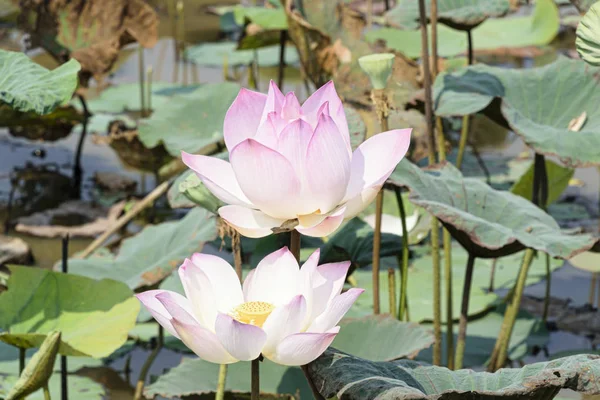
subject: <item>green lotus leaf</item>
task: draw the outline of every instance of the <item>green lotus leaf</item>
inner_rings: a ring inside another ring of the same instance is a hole
[[[341,328],[332,345],[337,348],[350,352],[360,357],[375,361],[387,361],[400,358],[413,358],[422,350],[427,348],[433,344],[434,339],[429,329],[414,323],[401,322],[387,315],[372,315],[357,319],[349,318],[343,319],[339,324]],[[365,292],[362,296],[367,296],[370,294]]]
[[[574,169],[563,167],[550,160],[545,160],[546,171],[548,179],[548,197],[546,207],[556,201],[568,186],[570,180],[574,174]],[[531,201],[533,196],[534,167],[533,162],[527,170],[511,188],[511,192],[527,199]]]
[[[145,389],[144,393],[147,398],[152,398],[159,396],[170,398],[213,393],[216,391],[219,366],[197,358],[193,359],[185,358],[182,363],[159,378]],[[294,395],[299,394],[299,398],[304,399],[312,398],[312,393],[302,371],[299,367],[286,367],[264,360],[260,366],[260,379],[261,399],[268,394],[283,394]],[[250,379],[251,375],[249,362],[240,362],[229,365],[225,387],[227,392],[249,393],[251,385]]]
[[[272,8],[260,7],[256,6],[250,7],[237,6],[233,11],[235,20],[238,25],[243,25],[245,18],[266,30],[287,30],[287,19],[284,11],[282,7]]]
[[[19,370],[19,350],[18,348],[0,341],[0,375],[17,375]],[[68,372],[73,373],[84,367],[90,367],[90,368],[102,366],[103,362],[102,360],[88,357],[68,357]],[[35,348],[26,349],[26,363],[30,360],[35,353]],[[61,367],[60,362],[60,358],[57,358],[53,367],[54,372],[60,372]],[[0,397],[2,392],[0,388]]]
[[[529,16],[519,16],[497,19],[488,19],[472,30],[474,50],[496,50],[500,48],[517,48],[547,45],[552,41],[558,32],[560,25],[560,19],[558,9],[552,0],[538,0],[533,14]],[[365,35],[366,40],[371,43],[381,40],[385,41],[388,48],[398,51],[410,58],[419,58],[421,54],[421,39],[419,31],[405,31],[393,28],[383,28],[369,31]],[[467,47],[467,35],[462,31],[456,30],[441,24],[438,28],[438,52],[440,57],[451,57],[466,53]],[[431,31],[428,36],[431,40]]]
[[[404,399],[455,399],[463,397],[482,399],[543,399],[552,398],[562,387],[588,394],[596,394],[600,393],[596,378],[600,372],[600,357],[595,355],[579,355],[546,362],[535,363],[516,369],[502,369],[494,373],[478,372],[466,369],[455,371],[442,367],[424,365],[414,361],[406,360],[387,362],[373,362],[349,355],[330,347],[324,354],[308,366],[308,373],[321,395],[327,398],[335,397],[350,400],[377,399],[381,400]]]
[[[114,255],[102,248],[86,259],[73,258],[69,260],[69,272],[96,279],[103,279],[108,278],[123,282],[133,290],[145,286],[150,286],[164,279],[188,257],[194,252],[201,250],[205,242],[213,240],[217,237],[216,221],[213,215],[205,210],[197,208],[192,210],[181,220],[162,223],[154,226],[149,226],[133,237],[124,240],[117,254]]]
[[[78,73],[81,67],[77,60],[72,60],[51,71],[37,64],[23,53],[0,50],[0,103],[6,103],[14,109],[23,112],[33,111],[38,114],[48,114],[60,105],[69,101],[78,85]]]
[[[592,247],[596,241],[591,235],[568,235],[562,232],[556,221],[549,215],[526,199],[509,192],[495,190],[482,181],[472,178],[466,178],[451,164],[443,163],[426,171],[422,170],[407,160],[403,160],[390,177],[389,181],[394,184],[408,187],[411,193],[409,199],[415,204],[424,208],[439,219],[461,245],[476,257],[493,258],[509,255],[527,248],[531,248],[548,253],[553,257],[567,259]]]
[[[62,334],[59,353],[64,355],[102,357],[108,356],[126,341],[129,330],[134,326],[140,307],[131,290],[121,282],[105,279],[100,281],[76,275],[59,273],[32,267],[10,266],[11,275],[8,281],[8,290],[0,295],[0,326],[5,332],[0,333],[0,341],[22,348],[40,347],[48,333],[59,330]]]
[[[239,84],[227,83],[205,84],[186,94],[174,96],[148,119],[141,120],[139,126],[139,138],[146,147],[153,148],[162,142],[170,154],[176,157],[180,156],[181,151],[192,153],[197,153],[222,141],[223,133],[223,122],[226,112],[237,95],[240,88]]]
[[[438,21],[455,29],[460,30],[469,30],[474,28],[490,17],[500,17],[508,13],[510,6],[510,0],[440,0],[438,3]],[[385,14],[385,21],[392,26],[403,29],[418,29],[419,11],[418,4],[418,0],[400,0],[395,7]],[[425,2],[427,12],[429,14],[431,0]]]
[[[576,42],[576,48],[581,58],[589,64],[595,66],[600,66],[600,3],[596,2],[579,22],[576,33],[577,37]]]
[[[505,307],[499,307],[484,316],[469,322],[468,327],[463,365],[467,368],[474,368],[486,365],[489,361],[504,319]],[[508,352],[508,358],[514,361],[521,360],[531,354],[533,348],[543,348],[549,342],[549,334],[543,322],[530,314],[521,310],[517,316],[511,337]],[[432,349],[425,349],[417,355],[416,360],[432,363]],[[442,325],[442,360],[446,360],[446,326]],[[454,343],[457,343],[458,324],[454,324]],[[432,324],[422,324],[423,328],[433,329]]]
[[[237,44],[232,42],[220,42],[218,43],[204,43],[186,48],[186,58],[198,65],[213,67],[219,67],[225,65],[231,66],[248,65],[254,61],[254,50],[237,50]],[[270,67],[279,65],[280,52],[279,45],[270,45],[256,50],[257,54],[258,65],[262,67]],[[299,60],[296,48],[289,46],[285,49],[285,60],[286,64],[297,64]]]
[[[104,400],[108,398],[108,392],[102,385],[89,378],[75,375],[69,375],[68,380],[68,389],[69,397],[78,400]],[[0,398],[4,398],[8,393],[10,389],[14,386],[19,378],[15,375],[10,375],[0,374]],[[61,379],[60,374],[54,374],[49,381],[49,391],[52,399],[61,399]],[[44,395],[42,390],[39,390],[27,396],[27,400],[47,400]]]
[[[433,317],[433,300],[431,294],[433,290],[433,273],[431,255],[415,258],[410,266],[408,280],[408,305],[410,320],[416,322],[431,321]],[[503,300],[495,293],[489,291],[491,272],[494,261],[489,259],[476,259],[473,273],[471,294],[468,315],[474,316],[482,313],[492,308]],[[469,254],[459,246],[452,246],[453,319],[459,319],[467,258]],[[510,290],[515,284],[517,275],[522,259],[522,254],[515,254],[497,259],[494,277],[494,289],[499,290]],[[347,314],[347,317],[359,317],[373,314],[372,277],[371,271],[355,270],[352,276],[357,280],[357,287],[364,288],[367,292],[360,296]],[[536,257],[532,263],[527,278],[526,285],[531,285],[544,280],[546,276],[545,257]],[[380,274],[380,302],[383,312],[389,312],[388,275],[386,270]],[[550,270],[554,271],[562,266],[563,262],[559,260],[551,260]],[[441,315],[442,320],[446,320],[446,310],[443,306]],[[399,288],[399,275],[396,273],[397,279],[396,287]],[[442,279],[444,279],[443,263],[442,259]],[[442,294],[442,300],[445,304],[445,294]],[[390,266],[397,268],[396,264]],[[385,264],[386,258],[381,263]]]
[[[569,263],[576,268],[594,273],[600,273],[600,253],[596,252],[587,251],[579,254],[569,260]]]
[[[600,70],[581,61],[559,57],[555,62],[542,67],[527,69],[509,69],[486,66],[482,64],[469,67],[452,74],[440,74],[436,80],[434,88],[434,105],[436,114],[440,116],[457,116],[480,112],[511,128],[532,148],[538,153],[558,157],[563,164],[572,167],[600,165],[600,133],[597,129],[600,119],[600,112],[594,105],[600,98],[599,84],[596,76]],[[569,125],[572,120],[581,116],[585,111],[587,116],[581,129],[576,132],[569,130]]]

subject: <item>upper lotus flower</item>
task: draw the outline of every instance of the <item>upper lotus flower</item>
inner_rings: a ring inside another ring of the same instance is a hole
[[[277,363],[285,365],[305,365],[321,355],[332,342],[340,328],[337,324],[364,289],[351,289],[340,295],[350,262],[332,263],[318,266],[319,250],[315,251],[300,269],[296,260],[289,249],[285,247],[265,257],[247,276],[242,287],[234,270],[228,263],[219,257],[196,253],[179,268],[179,275],[185,291],[186,297],[174,292],[163,290],[150,290],[137,295],[153,316],[168,332],[182,340],[193,352],[206,361],[222,364],[253,360],[262,355]]]
[[[224,139],[229,152],[230,163],[217,158],[183,153],[183,162],[196,172],[207,188],[218,198],[227,204],[219,209],[220,216],[245,236],[256,238],[266,236],[279,229],[294,228],[304,235],[322,237],[334,232],[345,219],[355,216],[370,203],[407,151],[410,143],[410,129],[394,130],[378,134],[367,140],[352,152],[347,121],[342,103],[331,81],[320,88],[301,105],[292,91],[284,96],[276,85],[271,81],[268,95],[242,89],[226,114],[224,124]]]

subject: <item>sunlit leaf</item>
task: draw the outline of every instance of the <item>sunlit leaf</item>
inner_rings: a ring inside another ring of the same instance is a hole
[[[139,302],[132,295],[132,291],[123,283],[107,279],[99,281],[76,275],[59,273],[37,268],[10,266],[11,275],[8,281],[8,290],[0,295],[0,328],[7,332],[0,333],[0,340],[21,348],[39,347],[50,331],[62,331],[60,354],[68,355],[100,357],[108,356],[126,341],[129,330],[133,327],[140,308]]]
[[[199,65],[214,67],[219,67],[223,65],[233,66],[248,65],[254,61],[254,50],[236,50],[238,44],[231,42],[220,42],[218,43],[204,43],[186,48],[186,57],[191,61]],[[279,44],[270,46],[262,47],[256,50],[256,59],[261,67],[279,66],[280,54]],[[288,46],[285,50],[285,63],[289,65],[297,64],[299,60],[297,52],[295,47]]]
[[[548,182],[548,197],[546,206],[555,202],[569,185],[570,180],[574,174],[574,170],[570,168],[566,168],[559,165],[550,160],[545,160],[546,170]],[[511,188],[511,192],[527,199],[531,201],[533,196],[534,166],[532,163],[528,169]]]
[[[577,35],[576,44],[577,50],[581,58],[591,65],[596,66],[600,66],[600,3],[596,2],[587,12],[578,25],[576,33]]]

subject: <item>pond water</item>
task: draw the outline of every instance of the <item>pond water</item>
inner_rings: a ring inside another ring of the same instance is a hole
[[[76,126],[66,137],[53,141],[32,141],[15,135],[7,129],[0,129],[0,224],[4,227],[9,213],[8,205],[12,191],[11,176],[18,172],[27,181],[31,190],[16,194],[22,206],[31,212],[58,205],[69,197],[67,193],[51,189],[72,181],[76,159],[76,150],[81,139],[82,126]],[[135,195],[139,196],[151,190],[157,184],[153,174],[134,169],[123,162],[122,158],[110,146],[96,143],[90,131],[83,139],[80,161],[82,173],[79,193],[82,200],[89,201],[95,198],[94,176],[98,172],[114,172],[137,183]],[[208,68],[174,60],[174,41],[169,37],[171,30],[163,8],[159,7],[161,11],[161,38],[154,48],[144,50],[145,63],[154,69],[153,82],[224,82],[223,70],[219,68]],[[110,363],[110,369],[93,369],[85,373],[110,387],[112,399],[130,399],[137,375],[150,350],[138,348],[131,353],[129,380],[113,371],[122,371],[126,363],[124,356]],[[219,40],[219,18],[205,13],[205,5],[238,3],[234,1],[188,0],[185,4],[186,42],[191,43]],[[587,303],[590,284],[590,274],[566,264],[552,275],[552,296],[562,299],[570,299],[573,306]],[[599,171],[595,168],[579,168],[574,175],[583,185],[568,188],[568,194],[574,196],[592,212],[591,226],[596,225],[600,186]],[[477,145],[484,159],[500,156],[516,156],[526,150],[524,144],[514,134],[498,131],[498,137],[475,135]],[[553,43],[553,50],[537,58],[511,58],[494,56],[484,60],[498,65],[529,67],[550,62],[558,53],[572,51],[574,42],[573,31],[566,28]],[[16,232],[13,228],[8,234],[25,240],[30,247],[38,266],[49,268],[60,258],[61,238],[42,238]],[[138,81],[138,56],[134,46],[123,51],[115,71],[108,80],[112,84],[133,83]],[[551,332],[547,350],[551,354],[568,350],[595,349],[589,338],[565,332]],[[160,374],[165,370],[178,365],[183,355],[170,350],[163,350],[150,371],[150,376]],[[286,73],[284,92],[294,90],[301,99],[307,96],[298,69],[288,67]],[[277,68],[260,68],[259,89],[266,92],[269,79],[277,77]],[[75,238],[70,241],[70,254],[83,250],[92,239]],[[526,288],[526,294],[539,297],[544,297],[545,281]],[[527,357],[526,362],[542,360],[547,356],[542,352],[535,356]],[[24,210],[13,207],[10,213],[12,218],[23,214]],[[51,63],[43,54],[36,57],[43,64]],[[244,80],[246,74],[240,69]],[[24,170],[34,171],[28,175]]]

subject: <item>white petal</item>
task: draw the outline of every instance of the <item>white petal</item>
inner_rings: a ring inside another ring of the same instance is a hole
[[[339,205],[344,197],[350,177],[350,168],[351,162],[349,154],[345,149],[343,140],[337,127],[331,118],[322,114],[308,147],[306,157],[306,176],[309,189],[318,205],[321,213],[327,213]]]
[[[276,306],[287,304],[295,296],[300,293],[301,284],[299,279],[300,275],[298,263],[293,255],[286,246],[268,255],[260,261],[253,273],[252,278],[244,288],[246,296],[245,301],[261,301],[270,303]]]
[[[255,92],[242,88],[227,112],[224,121],[224,138],[226,145],[229,150],[233,149],[236,145],[247,138],[254,137],[261,121],[261,117],[267,101],[267,96],[261,93]]]
[[[215,326],[216,334],[224,348],[234,357],[243,361],[249,361],[258,358],[267,339],[267,334],[259,327],[252,325],[242,323],[225,314],[219,314]]]
[[[164,306],[156,297],[159,294],[167,293],[175,299],[186,312],[192,314],[190,302],[185,297],[177,293],[163,290],[149,290],[135,295],[147,309],[155,320],[167,330],[171,335],[178,337],[177,333],[172,325],[171,321],[172,317]]]
[[[210,281],[206,274],[190,260],[186,259],[178,271],[179,276],[187,298],[190,302],[193,315],[199,323],[205,328],[214,331],[214,325],[217,313],[217,306],[214,292]]]
[[[269,315],[262,328],[267,334],[267,340],[262,351],[264,355],[274,352],[279,342],[288,336],[295,333],[299,333],[303,326],[303,322],[306,314],[306,301],[303,295],[297,295],[289,303],[278,307]]]
[[[174,319],[173,325],[182,341],[190,349],[201,358],[209,362],[220,364],[228,364],[237,362],[238,360],[228,353],[222,345],[215,333],[208,330],[197,324],[190,324]]]
[[[313,361],[325,351],[331,344],[339,331],[339,327],[336,327],[325,333],[300,333],[291,335],[285,338],[277,347],[275,353],[269,355],[268,358],[276,363],[284,365],[293,366],[305,365]]]
[[[348,311],[354,303],[360,294],[364,293],[364,289],[352,288],[346,292],[335,297],[328,308],[320,315],[316,318],[308,329],[307,332],[325,332],[337,325],[338,323]]]
[[[345,220],[351,219],[363,211],[376,197],[382,186],[380,185],[367,188],[363,190],[357,195],[351,198],[345,203],[346,209],[344,216]]]
[[[243,295],[239,279],[233,267],[227,262],[221,258],[213,255],[198,253],[194,253],[191,259],[195,266],[204,272],[208,278],[211,284],[213,293],[216,297],[215,302],[218,311],[224,313],[230,312],[234,308],[243,302]]]
[[[220,207],[218,213],[225,221],[239,232],[243,236],[251,238],[259,238],[267,236],[273,233],[271,229],[280,227],[286,220],[273,218],[257,210],[235,205]]]
[[[401,130],[393,130],[377,134],[364,142],[356,149],[352,156],[351,175],[346,194],[345,200],[350,200],[368,188],[382,185],[405,155],[410,145],[411,128]]]
[[[250,207],[252,206],[250,201],[242,191],[237,181],[231,165],[227,162],[218,158],[199,155],[192,155],[182,151],[182,161],[197,174],[208,190],[209,190],[220,200],[227,204],[243,205]]]
[[[261,124],[265,121],[268,115],[272,112],[281,113],[281,110],[285,97],[273,80],[271,80],[269,86],[266,103],[263,112],[261,119]]]
[[[294,219],[298,212],[289,206],[289,201],[299,195],[301,186],[291,163],[282,155],[276,151],[267,147],[252,139],[248,139],[234,148],[230,155],[230,160],[238,182],[244,193],[257,208],[273,218]]]
[[[324,237],[329,235],[336,231],[346,217],[346,207],[342,205],[342,207],[328,215],[315,225],[307,227],[304,226],[304,223],[309,223],[306,219],[295,228],[297,231],[306,236],[317,237]],[[315,218],[309,221],[312,224],[319,219]]]

